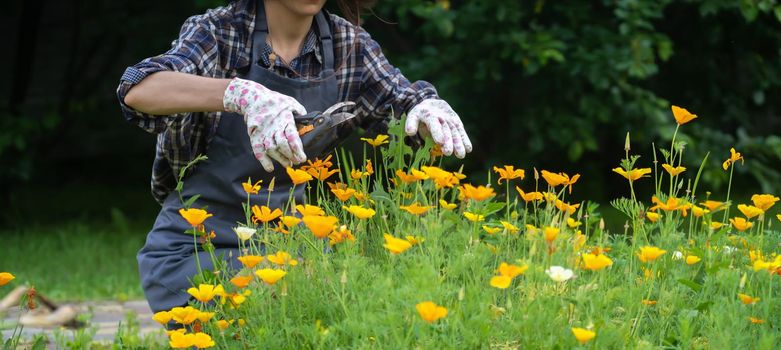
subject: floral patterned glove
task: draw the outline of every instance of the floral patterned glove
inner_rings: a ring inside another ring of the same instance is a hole
[[[466,154],[472,151],[472,144],[464,128],[463,123],[446,101],[437,99],[427,99],[414,106],[407,114],[407,118],[405,128],[406,133],[411,136],[418,132],[418,127],[422,125],[421,134],[426,130],[437,144],[440,145],[442,152],[446,155],[454,154],[459,158],[464,158]]]
[[[275,169],[271,159],[277,160],[284,168],[303,162],[307,159],[296,127],[293,112],[302,115],[306,114],[306,109],[292,97],[275,92],[253,81],[235,78],[229,83],[223,97],[223,104],[226,111],[239,113],[243,115],[254,154],[266,171],[271,172]]]

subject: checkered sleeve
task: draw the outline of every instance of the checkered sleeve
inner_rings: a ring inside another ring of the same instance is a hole
[[[359,97],[357,103],[360,110],[368,117],[368,122],[387,119],[393,111],[393,117],[397,117],[407,112],[422,100],[432,98],[439,98],[436,90],[433,85],[425,81],[410,82],[398,69],[390,64],[384,55],[378,43],[372,39],[367,32],[359,27],[357,36],[361,49],[363,67]]]
[[[189,118],[192,113],[166,116],[155,116],[135,110],[124,103],[124,99],[130,89],[151,74],[162,71],[170,71],[181,72],[205,76],[214,76],[219,64],[220,55],[217,36],[219,32],[212,19],[215,15],[210,12],[205,14],[191,17],[183,24],[178,39],[172,42],[172,48],[163,54],[148,58],[126,69],[120,80],[117,93],[123,114],[127,121],[137,125],[144,130],[151,133],[161,133],[174,124],[179,124],[182,118]]]

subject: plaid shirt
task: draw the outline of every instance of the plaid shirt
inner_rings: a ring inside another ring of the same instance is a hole
[[[151,186],[153,196],[160,204],[175,187],[177,173],[190,161],[200,154],[205,154],[210,141],[218,126],[221,113],[189,113],[161,116],[154,116],[137,111],[124,104],[124,98],[130,89],[150,74],[160,71],[175,71],[216,78],[232,78],[249,66],[256,1],[241,0],[225,6],[209,10],[204,14],[191,17],[184,22],[177,40],[173,41],[171,49],[164,54],[148,58],[133,66],[127,68],[121,79],[117,93],[125,119],[148,132],[157,134],[156,156],[153,164]],[[355,123],[362,127],[382,128],[394,110],[398,116],[426,98],[438,98],[435,88],[425,81],[409,82],[398,69],[389,64],[380,47],[363,29],[331,13],[330,18],[333,40],[339,101],[353,101],[357,103]],[[288,77],[317,77],[322,68],[319,40],[313,27],[307,35],[301,53],[286,67],[278,58],[271,69],[277,74]],[[263,52],[261,64],[268,68],[271,49],[267,44]]]

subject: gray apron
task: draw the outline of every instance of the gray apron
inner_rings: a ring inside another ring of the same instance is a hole
[[[242,267],[236,258],[239,254],[237,237],[232,229],[245,220],[241,204],[246,202],[246,194],[241,184],[251,178],[253,182],[263,180],[262,189],[258,195],[251,195],[252,204],[265,205],[269,199],[270,208],[285,208],[292,184],[283,166],[276,162],[274,173],[267,173],[253,155],[243,116],[233,113],[223,113],[217,131],[211,141],[207,151],[208,160],[198,163],[190,174],[184,178],[183,197],[186,199],[197,194],[202,195],[192,206],[198,208],[208,206],[207,210],[214,215],[204,222],[207,232],[214,230],[216,235],[212,242],[217,256],[221,255],[227,260],[229,269],[237,270]],[[190,286],[190,279],[197,274],[193,236],[182,233],[190,227],[178,212],[181,206],[177,192],[172,192],[167,197],[143,248],[139,252],[137,257],[142,286],[151,307],[155,312],[185,305],[191,297],[185,292]],[[309,111],[326,109],[337,102],[338,96],[337,82],[334,72],[334,54],[331,30],[323,10],[314,17],[322,50],[323,68],[318,79],[311,81],[280,76],[258,64],[268,31],[263,0],[257,0],[250,69],[242,78],[255,81],[272,90],[295,98]],[[199,248],[198,253],[202,269],[212,269],[213,265],[208,253]],[[298,186],[295,191],[296,202],[304,202],[304,186]],[[265,191],[272,177],[276,178],[274,192]]]

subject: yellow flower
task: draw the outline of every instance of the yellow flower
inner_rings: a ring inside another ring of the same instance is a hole
[[[710,210],[694,205],[692,205],[691,209],[694,217],[701,217],[704,215],[709,213],[711,211]]]
[[[452,203],[448,203],[448,202],[442,199],[440,199],[439,202],[440,206],[444,209],[449,210],[455,209],[457,206],[457,204]]]
[[[657,303],[657,301],[655,300],[651,300],[645,299],[641,301],[642,304],[648,306],[656,305]]]
[[[779,221],[781,221],[781,214],[777,214],[776,216]]]
[[[294,216],[283,216],[280,218],[280,222],[285,226],[289,228],[293,227],[301,222],[301,219],[298,218]]]
[[[741,217],[737,217],[733,218],[728,219],[733,224],[731,225],[739,231],[742,232],[753,227],[753,223],[752,223]]]
[[[748,317],[752,324],[761,324],[765,323],[765,320],[760,319],[752,317]]]
[[[264,256],[252,255],[244,255],[246,256],[241,256],[237,258],[244,266],[250,269],[254,268],[255,266],[264,260]]]
[[[185,325],[191,324],[193,322],[200,316],[201,313],[202,312],[190,306],[184,307],[176,307],[172,308],[169,312],[175,322]]]
[[[486,225],[482,225],[483,230],[490,235],[495,234],[501,231],[503,229],[496,227],[491,227]]]
[[[358,180],[362,177],[366,175],[368,175],[368,173],[365,173],[357,169],[352,169],[350,173],[351,178],[354,180]]]
[[[698,117],[685,109],[674,105],[672,105],[672,111],[675,119],[678,125],[682,125]]]
[[[338,222],[338,218],[331,216],[310,215],[303,217],[303,222],[310,230],[316,238],[326,238],[333,230]]]
[[[756,194],[752,195],[751,199],[754,204],[754,206],[764,211],[769,210],[778,200],[779,202],[779,197],[774,196],[770,194]]]
[[[361,138],[360,140],[364,141],[374,147],[377,147],[390,142],[388,141],[389,137],[390,136],[382,134],[378,134],[374,139],[368,138]]]
[[[543,198],[543,194],[539,192],[533,192],[525,193],[522,189],[517,186],[515,188],[521,197],[525,202],[529,202],[537,200],[542,200]]]
[[[757,207],[749,205],[740,204],[739,206],[738,204],[738,210],[742,212],[748,219],[750,219],[759,215],[763,214],[764,212],[763,210]]]
[[[666,250],[659,249],[658,247],[650,246],[643,246],[637,255],[640,261],[645,263],[652,262],[662,255],[666,253]]]
[[[651,169],[649,168],[632,169],[628,172],[621,168],[614,168],[613,171],[619,174],[624,177],[630,181],[635,181],[643,177],[647,176],[651,173]]]
[[[262,183],[262,180],[258,181],[254,184],[251,183],[251,180],[247,179],[249,181],[241,183],[244,190],[247,194],[258,194],[261,188],[260,184]]]
[[[673,211],[680,210],[684,211],[688,208],[688,204],[684,203],[680,199],[673,197],[668,197],[666,202],[663,202],[655,196],[652,197],[652,202],[656,204],[648,210],[654,210],[661,209],[665,211]]]
[[[421,215],[425,213],[431,208],[433,207],[429,206],[421,206],[416,202],[412,204],[407,206],[400,206],[400,209],[404,210],[414,215]]]
[[[610,258],[605,255],[600,254],[596,254],[584,253],[582,255],[583,267],[588,270],[595,271],[601,270],[613,264],[613,262]]]
[[[306,173],[310,175],[314,178],[320,181],[324,181],[331,176],[339,172],[339,168],[331,170],[324,167],[310,167],[306,169]]]
[[[371,159],[366,159],[365,168],[368,175],[374,174],[374,171]]]
[[[512,281],[512,277],[511,277],[504,275],[500,275],[498,276],[493,276],[489,282],[492,287],[500,289],[505,289],[509,287]]]
[[[724,226],[723,225],[721,222],[715,222],[715,221],[710,223],[710,227],[714,230],[717,230]]]
[[[302,205],[300,204],[295,206],[297,212],[301,214],[301,215],[305,217],[308,216],[320,216],[325,215],[325,213],[322,208],[312,205],[306,205],[308,204]]]
[[[283,215],[282,211],[278,208],[276,208],[272,211],[269,207],[265,206],[259,207],[257,205],[253,205],[251,209],[253,213],[253,222],[258,223],[256,222],[261,222],[266,223],[275,219]]]
[[[252,275],[246,276],[239,276],[237,275],[230,280],[230,282],[238,288],[243,288],[247,287],[253,278]]]
[[[407,235],[405,237],[408,242],[413,245],[413,246],[424,242],[425,240],[425,238],[419,236],[415,236]]]
[[[742,153],[736,152],[734,148],[731,148],[730,151],[730,158],[729,158],[723,162],[722,166],[723,170],[727,170],[731,164],[735,163],[737,160],[741,160],[742,164],[744,160],[741,154]]]
[[[234,321],[235,320],[218,320],[216,323],[217,327],[222,331],[223,331],[229,327]]]
[[[343,206],[343,208],[355,216],[360,219],[367,219],[372,217],[376,214],[375,210],[374,210],[370,208],[365,208],[361,206],[355,205],[350,205],[349,207]]]
[[[581,174],[576,174],[570,178],[569,175],[562,172],[558,173],[558,174],[550,172],[546,170],[541,171],[542,176],[551,187],[555,187],[560,185],[569,186],[569,194],[572,190],[572,185],[577,182]]]
[[[558,228],[546,226],[543,231],[544,240],[548,242],[549,243],[553,242],[557,237],[560,232],[560,229]]]
[[[707,200],[707,201],[700,203],[702,205],[708,208],[711,212],[719,210],[724,208],[724,202],[715,201],[711,200]]]
[[[475,187],[470,184],[465,184],[459,187],[460,194],[464,196],[465,198],[477,201],[482,201],[488,199],[496,194],[492,188],[480,185],[481,186]]]
[[[355,238],[352,233],[349,229],[347,229],[346,225],[343,225],[328,235],[329,241],[329,245],[333,246],[334,245],[344,242],[345,240],[350,241],[355,241]]]
[[[556,199],[555,204],[556,208],[557,208],[561,211],[567,212],[570,215],[574,213],[580,205],[581,204],[570,204],[562,201],[558,199]]]
[[[672,176],[676,176],[685,171],[686,169],[685,167],[681,166],[674,167],[668,164],[663,164],[662,167]]]
[[[277,283],[280,279],[284,277],[287,273],[286,271],[278,269],[273,269],[265,268],[260,270],[255,271],[255,274],[264,282],[269,285],[273,285]]]
[[[515,233],[519,232],[519,228],[516,226],[506,221],[500,221],[500,222],[504,228],[506,230],[510,233]]]
[[[557,196],[555,193],[551,192],[547,192],[543,193],[543,198],[548,202],[552,202],[556,200],[557,200]]]
[[[396,170],[396,175],[405,183],[410,183],[422,180],[425,180],[429,178],[427,174],[421,171],[414,169],[410,169],[409,175],[400,169]]]
[[[209,213],[202,209],[191,208],[187,209],[182,208],[178,210],[180,214],[191,226],[196,227],[203,224],[205,220],[214,215]]]
[[[737,293],[738,297],[741,301],[742,303],[747,305],[752,304],[754,304],[761,300],[760,298],[751,297],[751,296],[745,294]]]
[[[567,226],[574,229],[578,227],[582,224],[581,222],[572,218],[568,217],[567,220]]]
[[[571,330],[577,341],[581,343],[582,344],[584,344],[593,339],[596,335],[596,333],[583,328],[579,328],[575,327],[576,328],[571,328]]]
[[[155,313],[152,317],[153,320],[163,325],[167,324],[171,321],[172,317],[171,313],[167,311],[162,311]]]
[[[697,263],[702,260],[701,259],[700,257],[693,255],[687,255],[685,259],[686,264],[688,265],[692,265]]]
[[[657,213],[648,211],[647,213],[646,211],[646,216],[649,220],[650,221],[654,223],[658,221],[661,217],[661,215]]]
[[[514,278],[524,273],[528,270],[528,265],[525,264],[521,266],[506,263],[502,262],[497,270],[501,276],[506,276],[512,278]]]
[[[493,171],[499,174],[498,184],[501,184],[503,179],[508,181],[514,179],[519,178],[523,180],[525,176],[525,171],[522,169],[514,169],[514,166],[505,164],[503,168],[499,168],[495,166],[493,167]]]
[[[408,240],[394,237],[386,233],[384,234],[385,240],[385,244],[381,245],[387,249],[394,255],[402,253],[411,247],[412,247],[412,243]]]
[[[216,285],[204,284],[199,284],[198,288],[192,287],[186,291],[197,300],[203,303],[210,301],[215,295],[221,295],[225,293],[223,286],[220,284]]]
[[[294,185],[297,185],[305,183],[313,179],[311,175],[305,171],[300,169],[295,169],[288,167],[286,171],[291,180]]]
[[[383,246],[388,249],[390,253],[394,255],[399,254],[409,249],[413,245],[408,240],[396,238],[386,233],[384,237],[386,243]]]
[[[463,215],[470,221],[475,222],[479,222],[484,220],[484,215],[477,214],[469,212],[464,212]]]
[[[354,189],[348,188],[344,189],[340,189],[334,188],[336,189],[331,189],[331,191],[339,200],[343,202],[348,200],[353,196],[356,191]]]
[[[448,311],[445,307],[436,305],[436,304],[430,301],[427,301],[416,304],[416,308],[421,318],[425,321],[429,323],[436,321],[441,318],[445,317],[448,313]]]
[[[192,334],[185,334],[181,332],[174,332],[170,334],[169,345],[170,347],[176,349],[184,349],[193,347],[194,337]]]
[[[0,286],[3,286],[7,284],[11,281],[15,279],[15,277],[13,274],[6,272],[0,272]]]
[[[273,264],[282,266],[287,265],[295,266],[299,263],[297,260],[292,258],[291,255],[286,252],[282,251],[276,251],[278,253],[266,256],[266,259]]]

